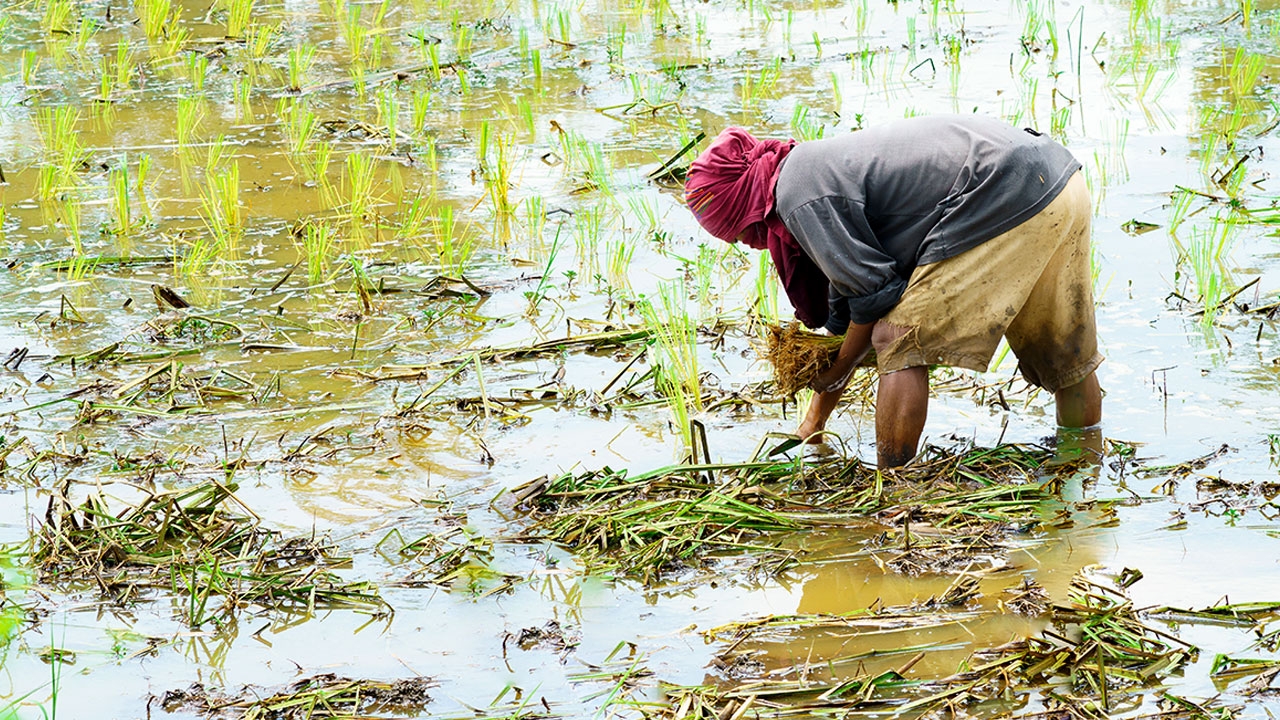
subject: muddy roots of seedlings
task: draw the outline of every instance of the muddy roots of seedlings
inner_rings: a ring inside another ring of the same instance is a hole
[[[821,335],[804,330],[797,322],[784,325],[772,325],[767,328],[765,358],[771,363],[778,392],[785,396],[794,395],[797,391],[811,386],[819,374],[831,367],[834,362],[843,341],[842,337]]]
[[[800,390],[812,386],[818,376],[833,365],[843,342],[843,337],[823,335],[808,331],[795,322],[784,325],[772,325],[767,328],[764,356],[771,364],[774,370],[774,380],[778,393],[790,397]],[[870,350],[860,363],[859,367],[875,367],[875,352]]]

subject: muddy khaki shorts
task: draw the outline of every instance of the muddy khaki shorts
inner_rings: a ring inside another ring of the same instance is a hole
[[[1077,384],[1094,371],[1103,360],[1097,349],[1090,257],[1091,202],[1083,176],[1078,171],[1050,204],[1026,222],[959,255],[915,268],[899,304],[881,320],[908,331],[877,358],[881,374],[912,367],[941,364],[985,372],[1003,335],[1019,360],[1019,369],[1026,380],[1053,392]]]

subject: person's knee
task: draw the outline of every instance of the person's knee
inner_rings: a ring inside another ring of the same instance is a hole
[[[878,355],[882,355],[900,338],[908,332],[909,328],[893,325],[882,320],[877,322],[872,329],[872,335],[871,339],[872,345]]]

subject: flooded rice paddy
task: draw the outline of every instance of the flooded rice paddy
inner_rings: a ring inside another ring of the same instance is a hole
[[[1273,3],[1060,0],[419,2],[261,0],[9,0],[0,11],[0,418],[1,718],[529,717],[738,718],[807,716],[1274,717],[1280,669],[1280,343],[1275,160],[1280,9]],[[768,136],[826,137],[912,114],[977,111],[1050,133],[1080,158],[1095,201],[1095,267],[1105,400],[1103,435],[1055,438],[1048,399],[1020,382],[1008,356],[983,375],[935,370],[928,450],[911,469],[881,476],[855,460],[873,457],[870,376],[858,381],[832,427],[841,437],[830,448],[771,453],[796,423],[796,402],[779,397],[757,350],[768,324],[791,317],[762,258],[703,235],[673,191],[700,140],[736,123]]]

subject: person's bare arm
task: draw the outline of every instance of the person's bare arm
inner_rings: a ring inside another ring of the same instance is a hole
[[[811,386],[817,393],[810,404],[796,434],[813,442],[821,442],[821,433],[844,391],[853,372],[871,347],[871,336],[874,323],[868,324],[851,324],[848,328],[835,361],[829,369],[818,375]]]

